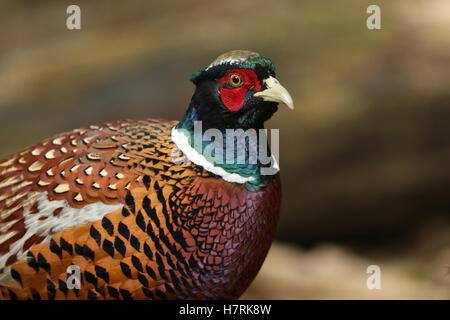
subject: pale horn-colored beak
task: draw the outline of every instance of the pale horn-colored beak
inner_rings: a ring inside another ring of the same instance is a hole
[[[260,97],[264,100],[273,102],[282,103],[292,110],[294,109],[294,106],[292,98],[289,93],[279,82],[276,78],[271,76],[263,81],[268,89],[254,93],[254,97]]]

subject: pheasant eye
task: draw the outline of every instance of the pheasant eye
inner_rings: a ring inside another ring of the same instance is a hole
[[[236,73],[231,73],[229,77],[229,82],[232,86],[237,87],[241,85],[242,83],[242,78],[240,74]]]

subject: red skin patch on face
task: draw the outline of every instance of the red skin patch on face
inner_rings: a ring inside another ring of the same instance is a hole
[[[243,105],[245,101],[245,94],[249,91],[259,91],[261,87],[259,80],[256,74],[253,70],[249,69],[239,69],[237,68],[228,70],[226,75],[219,80],[220,86],[220,95],[223,103],[229,110],[234,112],[239,110]],[[242,82],[238,87],[234,87],[229,81],[230,75],[236,73],[241,76]]]

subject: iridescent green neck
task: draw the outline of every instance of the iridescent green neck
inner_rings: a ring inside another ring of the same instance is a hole
[[[236,174],[242,177],[246,180],[245,184],[248,189],[257,189],[272,179],[275,172],[270,169],[273,164],[267,162],[272,159],[267,143],[267,138],[259,130],[251,129],[245,131],[241,129],[231,129],[220,123],[212,123],[202,120],[198,113],[198,110],[192,102],[187,112],[176,128],[189,137],[189,144],[198,154],[203,155],[206,160],[215,167],[219,167],[231,174]]]

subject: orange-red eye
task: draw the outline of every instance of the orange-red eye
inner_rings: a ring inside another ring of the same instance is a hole
[[[242,78],[240,74],[236,73],[231,73],[229,77],[229,82],[233,87],[237,87],[241,85],[242,83]]]

